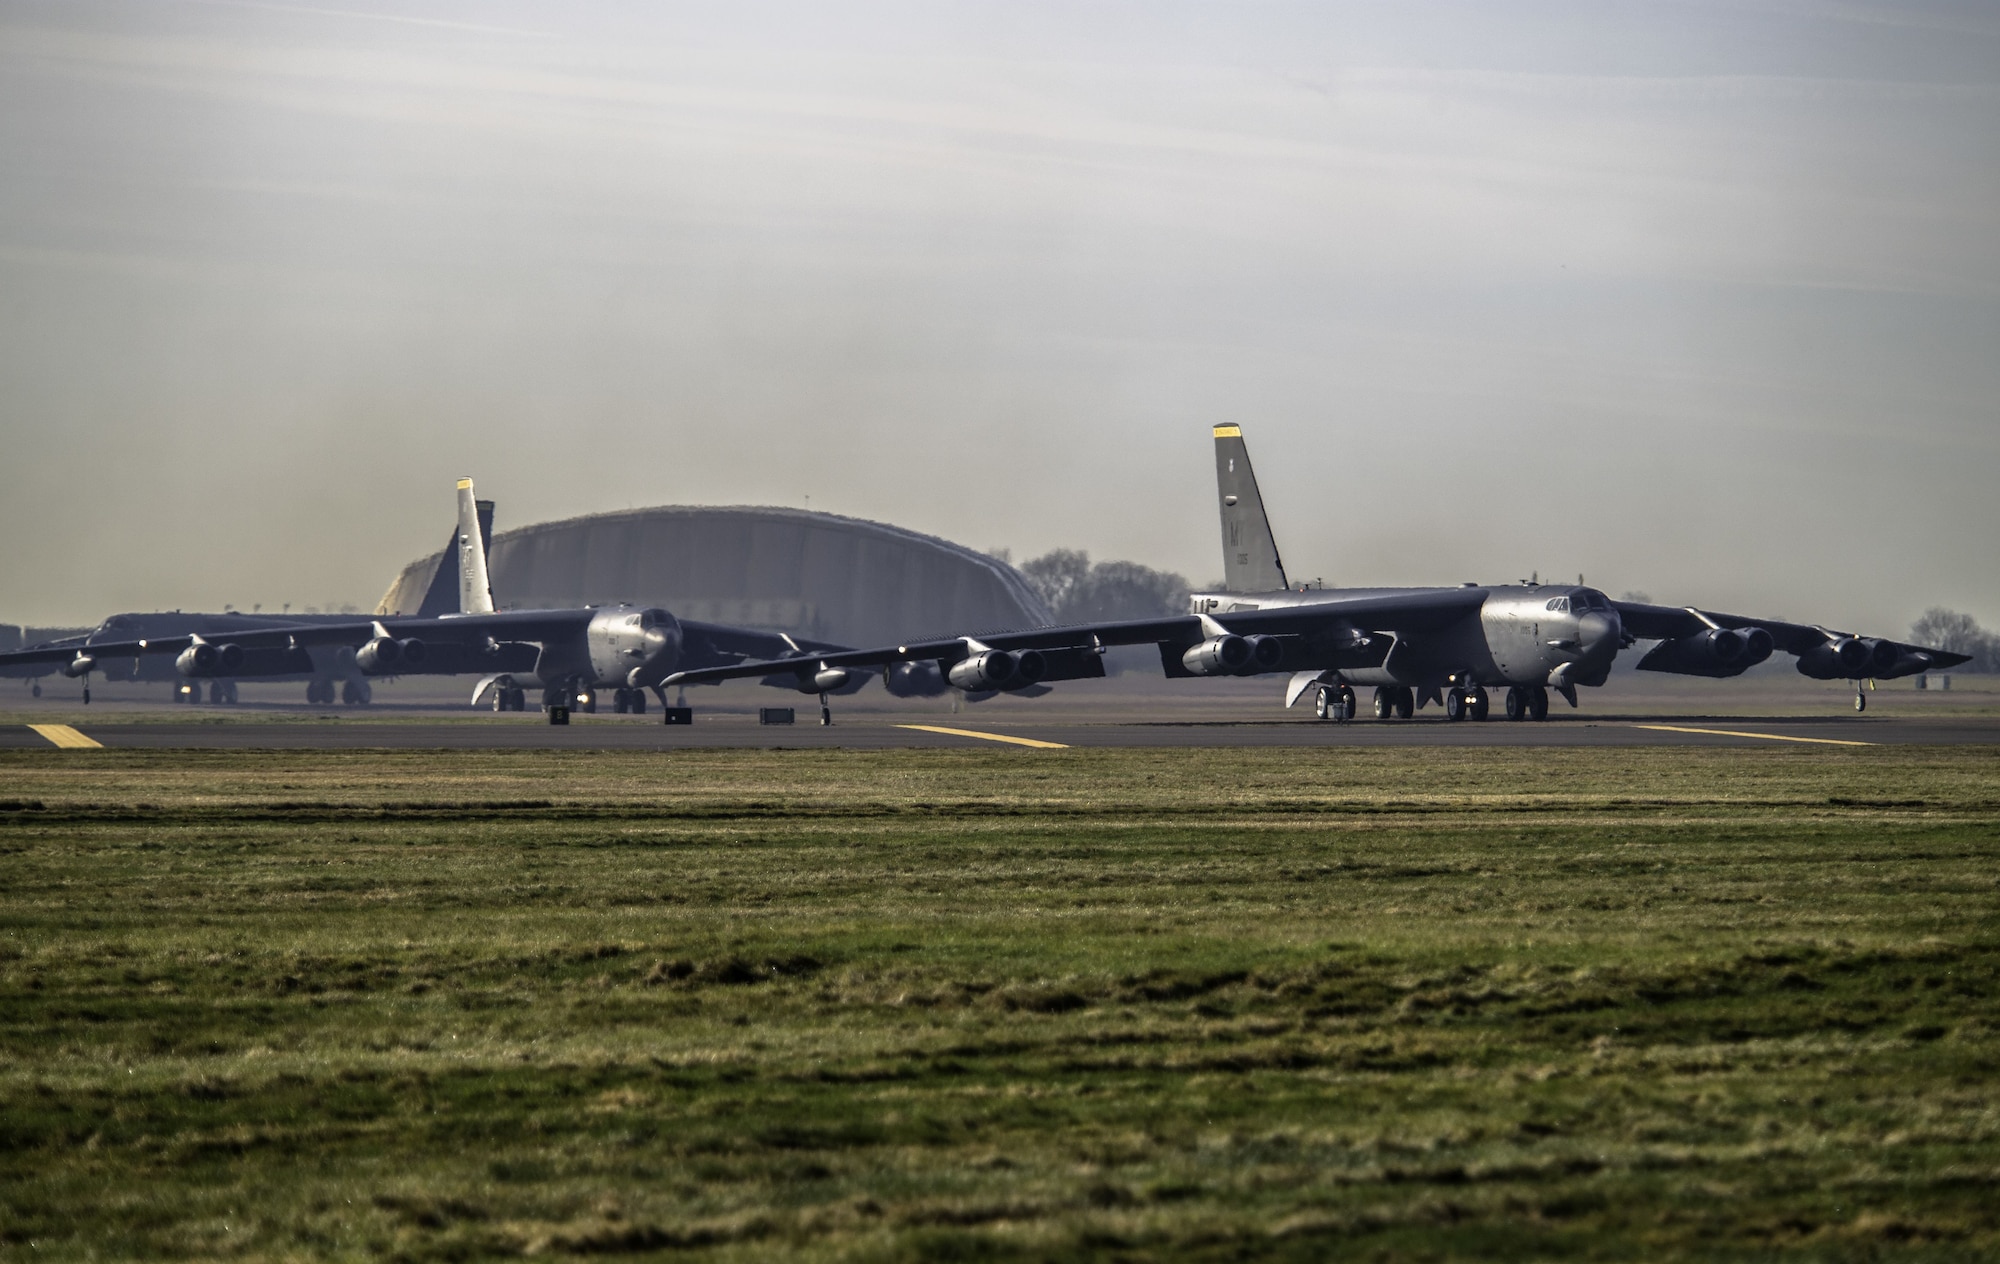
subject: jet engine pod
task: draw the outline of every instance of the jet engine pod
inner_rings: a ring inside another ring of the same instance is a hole
[[[1225,634],[1204,641],[1186,651],[1182,657],[1183,667],[1197,675],[1209,676],[1241,673],[1251,668],[1255,661],[1255,652],[1248,638],[1232,634]],[[1270,638],[1255,638],[1261,642]]]
[[[1863,638],[1862,643],[1867,651],[1867,670],[1870,675],[1886,675],[1895,669],[1901,656],[1901,652],[1895,643],[1877,638]]]
[[[1768,658],[1773,648],[1773,639],[1766,629],[1750,627],[1741,629],[1714,628],[1693,635],[1663,641],[1648,652],[1638,665],[1640,669],[1719,678],[1735,676]]]
[[[362,672],[370,674],[382,674],[393,670],[401,663],[403,644],[390,637],[376,637],[358,648],[355,653],[355,664]]]
[[[974,692],[1000,689],[1002,682],[1012,676],[1014,671],[1014,656],[1004,651],[984,651],[972,655],[952,665],[946,673],[947,679],[953,686]]]
[[[1769,659],[1775,648],[1775,643],[1772,634],[1764,628],[1752,626],[1736,630],[1744,637],[1743,667],[1759,664]]]
[[[218,645],[205,642],[198,642],[185,649],[176,659],[176,669],[181,675],[193,677],[231,675],[242,667],[246,655],[241,646],[233,644]]]
[[[1039,682],[1046,670],[1046,659],[1037,651],[1030,649],[1018,653],[990,650],[978,652],[953,665],[945,674],[949,684],[969,692],[983,692],[1026,688]]]
[[[421,639],[409,638],[398,642],[401,660],[405,666],[414,668],[422,664],[427,656],[427,647]]]
[[[1274,671],[1282,664],[1284,657],[1284,645],[1277,637],[1263,635],[1254,635],[1246,638],[1251,650],[1252,671]]]
[[[936,661],[928,660],[888,664],[883,670],[884,686],[891,695],[900,698],[938,696],[948,687]]]
[[[1798,656],[1797,671],[1815,679],[1858,679],[1869,675],[1888,674],[1895,669],[1900,655],[1894,643],[1873,638],[1835,637],[1812,647]]]

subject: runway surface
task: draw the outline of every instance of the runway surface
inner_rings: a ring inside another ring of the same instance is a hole
[[[996,720],[929,715],[852,717],[827,728],[814,723],[762,726],[741,715],[699,716],[691,726],[669,726],[637,717],[577,716],[569,726],[552,726],[532,714],[447,720],[263,719],[185,723],[92,721],[0,725],[0,748],[299,749],[673,749],[707,747],[816,748],[959,748],[997,745],[1020,749],[1111,747],[1352,746],[1789,746],[1828,749],[1920,744],[1947,745],[2000,744],[2000,716],[1686,717],[1646,715],[1551,718],[1548,722],[1451,722],[1441,718],[1386,722],[1362,719],[1343,724],[1302,720],[1145,721]]]

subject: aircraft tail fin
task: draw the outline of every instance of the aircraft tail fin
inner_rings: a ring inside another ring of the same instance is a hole
[[[479,502],[475,500],[472,479],[463,477],[457,484],[459,520],[457,539],[458,606],[459,613],[492,613],[494,608],[487,562],[490,509],[482,521]]]
[[[1239,425],[1227,424],[1214,426],[1224,563],[1224,587],[1233,592],[1270,592],[1289,588]]]
[[[454,526],[417,613],[418,617],[431,618],[460,611],[459,552],[460,530]],[[494,502],[480,499],[476,504],[476,513],[481,538],[489,555]]]

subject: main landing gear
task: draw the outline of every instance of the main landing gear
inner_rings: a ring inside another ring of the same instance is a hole
[[[1513,686],[1509,688],[1505,701],[1505,712],[1508,719],[1514,721],[1529,719],[1542,722],[1547,719],[1549,698],[1546,688],[1538,686],[1532,687]]]
[[[614,691],[613,700],[614,712],[618,714],[644,714],[648,708],[645,690],[641,688],[619,687]]]
[[[1356,697],[1352,688],[1344,684],[1336,685],[1322,685],[1317,688],[1315,698],[1315,713],[1319,719],[1345,722],[1355,717],[1357,706]]]
[[[1373,703],[1373,713],[1378,720],[1396,719],[1410,719],[1416,710],[1414,692],[1410,687],[1379,687],[1374,690]]]
[[[491,708],[496,712],[520,712],[525,710],[525,690],[517,686],[496,686],[492,692]]]

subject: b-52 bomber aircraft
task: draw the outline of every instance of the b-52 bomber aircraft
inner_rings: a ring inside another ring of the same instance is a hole
[[[58,661],[64,674],[85,679],[105,661],[171,654],[178,674],[193,679],[312,673],[314,651],[336,646],[366,676],[482,672],[472,700],[490,696],[494,711],[525,710],[525,691],[539,686],[550,723],[567,724],[571,708],[594,710],[596,689],[611,688],[618,712],[644,712],[648,689],[658,697],[668,723],[687,721],[687,707],[667,707],[663,679],[676,670],[842,651],[843,647],[756,629],[678,619],[665,608],[623,606],[497,611],[492,600],[484,535],[470,478],[458,482],[457,612],[428,616],[392,616],[309,623],[270,620],[261,626],[51,645],[0,654],[0,668]],[[865,676],[832,684],[814,683],[809,691],[859,689]],[[798,688],[789,661],[776,683]]]
[[[9,657],[0,665],[0,676],[40,676],[55,671],[83,680],[82,702],[91,702],[90,675],[99,675],[107,682],[175,682],[174,702],[200,703],[206,682],[210,703],[236,703],[239,679],[252,678],[268,683],[305,682],[307,704],[363,706],[372,700],[371,677],[356,666],[351,645],[312,645],[303,659],[283,646],[246,651],[231,674],[185,675],[173,660],[142,655],[119,657],[103,653],[101,647],[195,634],[214,644],[230,644],[238,634],[280,626],[354,624],[354,615],[290,614],[275,617],[254,612],[176,612],[128,612],[111,615],[89,632],[25,647],[35,656]],[[457,565],[441,563],[416,613],[421,618],[459,610]],[[476,514],[482,540],[490,546],[494,501],[477,500]],[[534,664],[533,646],[511,647],[508,657],[525,669]],[[453,665],[443,655],[416,669],[428,674],[449,674]],[[454,524],[445,553],[447,561],[455,556],[461,530]]]
[[[1285,706],[1312,692],[1321,719],[1351,719],[1357,708],[1356,687],[1372,687],[1375,717],[1408,719],[1425,703],[1438,702],[1451,720],[1485,720],[1492,689],[1505,688],[1505,714],[1512,720],[1546,720],[1551,690],[1576,707],[1579,688],[1604,685],[1618,653],[1641,639],[1658,641],[1637,665],[1646,670],[1719,678],[1735,677],[1780,650],[1795,656],[1800,673],[1819,680],[1854,679],[1856,711],[1866,709],[1862,681],[1914,674],[1967,662],[1966,655],[1786,621],[1610,599],[1594,587],[1538,584],[1378,589],[1293,588],[1283,568],[1239,425],[1213,428],[1224,553],[1225,591],[1193,594],[1187,616],[972,635],[887,647],[677,672],[664,680],[668,686],[794,672],[802,689],[844,682],[855,669],[902,670],[905,664],[932,663],[950,685],[969,692],[1014,691],[1058,681],[1103,676],[1102,654],[1107,647],[1154,643],[1167,677],[1289,674]],[[831,720],[822,696],[822,723]]]

